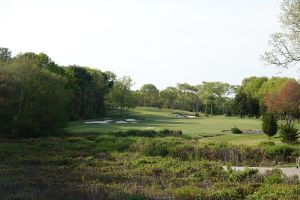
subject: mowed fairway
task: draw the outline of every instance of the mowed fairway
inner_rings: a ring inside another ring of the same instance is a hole
[[[181,119],[176,118],[176,111],[172,111],[164,109],[147,108],[137,107],[139,108],[131,109],[123,113],[122,117],[117,113],[110,113],[108,118],[113,120],[136,119],[138,123],[117,124],[113,122],[106,124],[85,124],[84,121],[80,122],[73,122],[67,130],[76,133],[89,132],[106,133],[123,130],[134,129],[147,129],[160,130],[165,129],[182,130],[184,135],[196,138],[201,142],[227,142],[237,144],[255,145],[263,141],[267,141],[268,137],[263,134],[232,134],[230,129],[236,126],[241,129],[261,130],[261,119],[249,119],[247,118],[243,119],[235,117],[216,116],[210,117],[201,116],[200,118],[192,119]],[[277,143],[279,143],[279,138],[271,139]]]

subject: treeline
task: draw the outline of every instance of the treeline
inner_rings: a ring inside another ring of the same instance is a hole
[[[190,85],[186,83],[179,84],[175,87],[170,87],[160,90],[153,84],[146,84],[136,91],[131,91],[130,87],[132,84],[130,77],[114,80],[117,86],[112,89],[113,93],[110,93],[111,97],[109,103],[116,105],[110,108],[120,108],[134,106],[140,106],[164,108],[175,109],[194,112],[196,113],[201,112],[207,115],[221,115],[247,117],[259,117],[268,111],[275,112],[279,117],[284,118],[288,115],[294,117],[299,117],[299,96],[300,90],[298,90],[299,84],[296,80],[284,77],[274,77],[270,78],[264,77],[254,77],[245,78],[240,86],[219,82],[204,82],[198,85]]]
[[[75,66],[62,67],[58,65],[53,61],[44,53],[37,54],[29,52],[17,55],[12,58],[10,50],[1,47],[0,52],[0,132],[5,133],[11,133],[22,136],[35,136],[52,132],[65,126],[69,120],[93,118],[103,116],[105,112],[104,100],[105,96],[113,86],[113,81],[109,79],[109,76],[99,70],[91,69],[87,67]]]
[[[19,54],[13,57],[8,48],[0,48],[0,133],[11,133],[23,136],[37,136],[42,134],[53,133],[58,129],[67,125],[68,121],[72,120],[87,119],[103,117],[107,110],[118,110],[121,114],[124,109],[137,106],[142,106],[173,109],[195,112],[195,114],[201,112],[207,115],[234,115],[244,117],[259,117],[267,110],[283,118],[287,116],[291,118],[299,117],[299,84],[294,79],[274,77],[269,79],[265,77],[252,77],[244,79],[241,86],[232,85],[220,82],[204,82],[198,85],[192,85],[185,83],[180,83],[175,87],[170,87],[160,90],[153,84],[145,84],[137,91],[132,90],[133,81],[130,77],[126,76],[120,78],[110,71],[105,72],[87,67],[74,65],[70,66],[60,66],[43,53],[37,54],[30,52]]]
[[[233,103],[233,96],[237,87],[238,86],[232,86],[226,83],[216,82],[204,82],[200,85],[193,86],[186,83],[179,84],[175,87],[168,87],[160,91],[154,84],[145,84],[138,90],[134,91],[130,90],[133,81],[128,77],[123,77],[123,78],[115,80],[115,84],[111,92],[108,96],[108,101],[111,109],[118,109],[122,110],[127,107],[138,106],[163,108],[183,110],[198,113],[196,112],[201,112],[209,114],[224,114],[230,110]],[[117,77],[114,74],[113,77]]]
[[[300,87],[299,83],[295,80],[290,78],[278,77],[266,78],[268,77],[251,77],[243,80],[242,85],[236,90],[236,94],[234,99],[234,103],[232,109],[234,113],[238,114],[242,117],[259,117],[265,113],[269,112],[273,113],[282,119],[291,118],[298,118],[300,113],[299,114],[300,98]]]

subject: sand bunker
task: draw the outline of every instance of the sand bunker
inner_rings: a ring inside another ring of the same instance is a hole
[[[119,120],[121,121],[117,121],[114,123],[119,124],[127,124],[129,122],[125,121]]]
[[[176,114],[176,118],[184,118],[182,119],[187,118],[189,119],[196,118],[196,116],[188,115],[184,115]]]
[[[120,124],[135,123],[137,123],[137,120],[135,119],[123,119],[125,120],[120,120],[116,121],[112,120],[107,120],[97,121],[93,121],[83,122],[86,124],[113,124],[111,123]]]
[[[137,120],[133,119],[125,119],[125,121],[130,122],[137,122]]]
[[[85,122],[85,124],[110,124],[108,123],[112,122],[112,120],[105,120],[101,121],[95,121]]]

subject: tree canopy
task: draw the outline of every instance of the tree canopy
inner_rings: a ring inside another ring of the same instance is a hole
[[[272,64],[279,66],[286,67],[290,65],[298,63],[300,60],[300,0],[284,0],[281,5],[280,22],[282,28],[282,32],[278,32],[271,35],[269,43],[271,47],[271,50],[267,51],[261,56],[262,60],[266,61],[267,63]]]

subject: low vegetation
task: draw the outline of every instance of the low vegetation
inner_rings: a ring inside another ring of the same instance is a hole
[[[243,171],[235,172],[229,168],[226,172],[221,165],[276,165],[275,161],[286,163],[293,162],[292,157],[299,152],[299,147],[286,145],[278,145],[269,142],[255,147],[231,145],[227,143],[211,144],[198,144],[191,138],[185,138],[180,135],[161,135],[158,131],[150,130],[143,133],[158,133],[150,136],[148,134],[132,135],[133,131],[125,132],[127,135],[92,133],[70,133],[63,136],[16,140],[1,138],[0,143],[0,193],[2,199],[171,199],[266,199],[270,197],[277,197],[274,199],[295,199],[297,194],[298,178],[294,177],[285,177],[278,171],[271,171],[265,174],[258,174],[256,170],[247,169]]]

